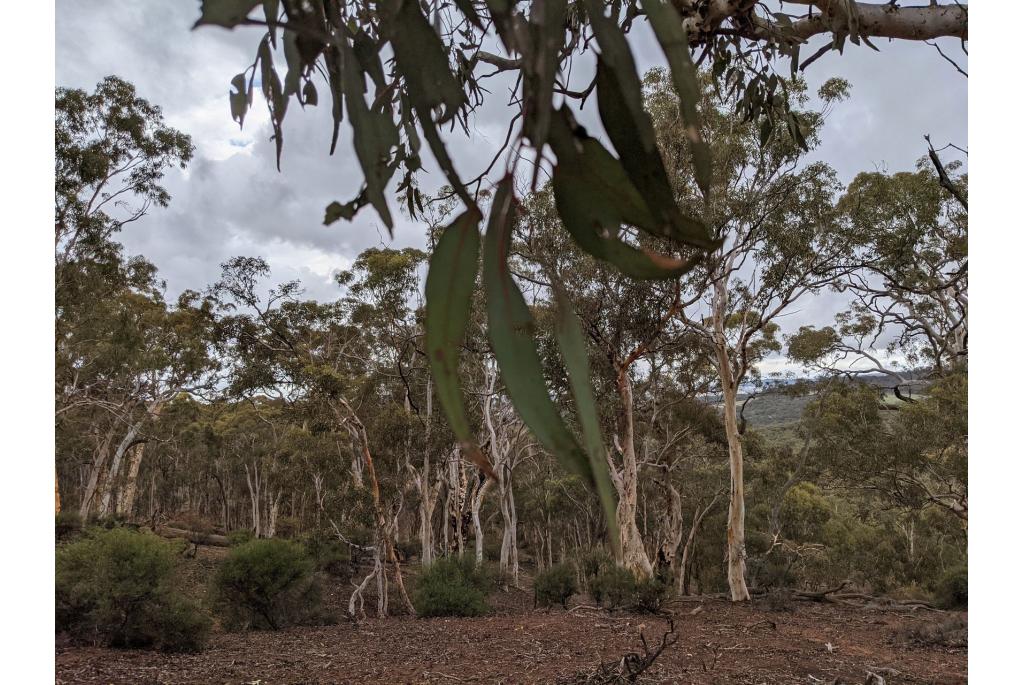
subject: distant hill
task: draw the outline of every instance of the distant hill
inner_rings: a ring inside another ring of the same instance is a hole
[[[747,405],[743,414],[749,427],[761,429],[785,426],[798,422],[806,405],[813,399],[813,395],[794,396],[785,393],[785,387],[801,382],[814,382],[810,377],[780,381],[773,380],[767,389],[757,392]],[[892,378],[882,374],[872,374],[859,377],[857,381],[878,387],[883,396],[883,401],[889,404],[899,404],[892,389],[894,382]],[[919,397],[925,395],[929,381],[925,379],[923,373],[907,374],[913,379],[909,385],[901,386],[901,392],[912,397]],[[707,398],[709,402],[720,407],[722,400],[721,396]],[[739,396],[737,401],[738,407],[750,396],[749,392]]]

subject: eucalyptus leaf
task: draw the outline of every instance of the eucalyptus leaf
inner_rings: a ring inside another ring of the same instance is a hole
[[[458,217],[444,231],[431,258],[425,286],[426,308],[426,340],[427,354],[438,397],[447,416],[451,427],[467,457],[486,473],[496,478],[491,466],[475,442],[465,410],[465,405],[458,375],[459,350],[465,336],[477,274],[480,244],[479,227],[482,216],[477,208],[471,208]]]
[[[608,527],[612,549],[617,549],[619,542],[618,528],[616,514],[617,500],[611,479],[600,428],[599,417],[591,383],[586,345],[580,321],[561,287],[555,287],[556,308],[556,337],[570,383],[582,432],[584,441],[596,487]]]
[[[250,12],[259,4],[261,0],[202,0],[200,9],[201,15],[192,28],[204,25],[215,25],[227,28],[232,28],[246,20]]]
[[[534,320],[521,292],[510,274],[507,259],[517,204],[512,193],[512,178],[507,176],[498,186],[493,201],[484,245],[483,276],[487,303],[488,335],[508,394],[520,416],[546,450],[555,455],[565,468],[578,475],[591,487],[594,483],[589,458],[564,423],[548,392],[539,355],[533,338]]]

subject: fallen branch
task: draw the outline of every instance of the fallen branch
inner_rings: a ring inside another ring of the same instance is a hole
[[[228,547],[229,543],[227,537],[222,535],[205,533],[158,525],[153,530],[156,534],[166,538],[179,539],[184,539],[197,545],[203,545],[219,547]]]

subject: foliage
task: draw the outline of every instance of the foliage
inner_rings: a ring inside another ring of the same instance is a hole
[[[635,595],[635,605],[638,610],[650,613],[659,613],[669,593],[671,587],[668,579],[655,575],[654,577],[641,579],[636,582]]]
[[[75,537],[82,532],[83,524],[81,517],[75,511],[63,510],[55,515],[55,538],[58,543]]]
[[[477,566],[474,559],[467,555],[460,557],[449,557],[436,560],[418,576],[412,595],[412,599],[418,614],[424,617],[451,616],[479,616],[487,613],[490,609],[486,601],[486,592],[492,584],[490,577],[483,568]]]
[[[597,604],[609,608],[615,608],[628,607],[634,605],[637,589],[637,582],[635,576],[629,571],[612,563],[603,567],[591,583],[590,591]]]
[[[313,575],[313,565],[302,546],[295,542],[277,539],[258,539],[232,548],[227,558],[220,566],[213,581],[214,607],[229,629],[267,629],[276,630],[291,625],[316,624],[324,622],[327,618],[320,607],[320,589]]]
[[[536,574],[533,584],[535,603],[542,607],[549,607],[560,604],[564,609],[569,598],[578,591],[575,573],[572,567],[567,564],[555,564],[549,568]]]
[[[936,597],[940,606],[949,609],[966,609],[968,605],[968,573],[966,564],[947,570],[939,579],[936,590]]]
[[[228,544],[232,547],[243,545],[254,540],[253,532],[249,529],[239,529],[228,532],[227,536]]]
[[[328,536],[322,531],[316,531],[304,537],[301,541],[307,553],[314,563],[316,569],[336,577],[350,577],[352,570],[352,557],[349,547],[332,536]]]
[[[174,588],[173,579],[179,551],[177,547],[153,535],[117,527],[107,530],[92,528],[84,539],[59,547],[56,554],[56,626],[78,638],[118,647],[154,647],[167,651],[196,651],[203,646],[211,621]]]

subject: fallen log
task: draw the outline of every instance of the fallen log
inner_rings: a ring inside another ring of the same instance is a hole
[[[163,537],[175,539],[184,539],[195,544],[219,547],[228,547],[229,543],[226,536],[159,525],[154,528],[155,533]]]

